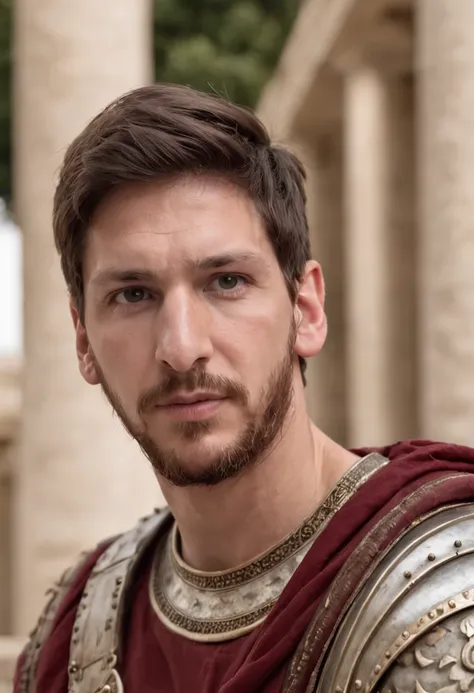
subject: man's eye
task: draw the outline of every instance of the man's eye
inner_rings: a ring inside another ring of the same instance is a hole
[[[224,274],[215,278],[211,284],[212,290],[221,291],[232,291],[241,287],[245,283],[245,279],[239,275],[231,274]]]
[[[149,299],[151,295],[150,292],[142,288],[136,287],[131,287],[121,291],[115,295],[115,301],[120,304],[125,304],[138,303]]]

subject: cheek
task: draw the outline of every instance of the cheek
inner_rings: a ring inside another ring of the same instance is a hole
[[[258,315],[235,320],[231,324],[227,323],[215,333],[215,340],[214,345],[216,354],[221,355],[236,373],[241,382],[251,391],[258,390],[282,358],[288,343],[289,319],[285,314],[278,315],[269,310]]]
[[[126,392],[134,392],[150,385],[145,378],[148,373],[148,382],[153,371],[149,369],[154,360],[153,344],[142,335],[138,336],[135,330],[106,326],[96,332],[97,338],[91,337],[91,344],[95,355],[107,381],[119,394]]]

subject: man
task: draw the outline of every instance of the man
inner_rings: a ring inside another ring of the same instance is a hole
[[[474,505],[473,452],[466,448],[421,442],[402,443],[377,451],[347,451],[324,435],[308,418],[304,392],[305,360],[318,354],[327,338],[322,269],[310,256],[302,166],[293,155],[273,144],[255,115],[217,98],[172,85],[155,85],[131,92],[110,105],[85,128],[66,153],[54,202],[54,234],[70,296],[80,372],[89,385],[100,385],[123,423],[150,461],[170,509],[146,518],[125,535],[104,542],[58,583],[18,666],[15,691],[43,693],[238,693],[382,691],[466,691],[474,679]]]

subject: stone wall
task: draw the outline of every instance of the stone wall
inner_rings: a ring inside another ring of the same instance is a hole
[[[1,358],[0,363],[0,636],[11,633],[11,584],[12,524],[13,462],[16,436],[18,429],[21,403],[20,384],[20,361],[16,358]]]
[[[4,637],[0,637],[0,693],[11,693],[12,689],[12,682],[17,659],[25,643],[24,638]]]

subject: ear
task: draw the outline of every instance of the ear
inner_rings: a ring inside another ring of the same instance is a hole
[[[100,383],[94,357],[89,342],[87,332],[80,318],[77,308],[71,300],[70,305],[70,311],[74,326],[76,335],[76,352],[79,364],[79,370],[84,379],[88,384],[95,385]]]
[[[327,335],[327,321],[324,309],[325,291],[323,274],[319,263],[312,260],[306,264],[305,271],[299,289],[295,304],[295,323],[297,328],[295,346],[295,353],[302,358],[309,358],[318,354],[324,345]]]

